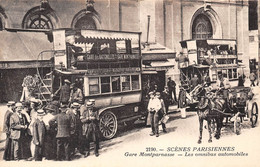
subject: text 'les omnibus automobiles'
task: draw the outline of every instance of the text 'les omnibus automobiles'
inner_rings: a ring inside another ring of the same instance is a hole
[[[67,78],[72,83],[76,83],[77,85],[82,91],[84,95],[84,100],[95,99],[95,107],[98,109],[100,118],[100,132],[105,139],[110,139],[114,137],[117,132],[118,126],[119,123],[130,122],[140,119],[143,115],[140,110],[141,100],[142,102],[141,77],[141,61],[140,38],[141,33],[131,32],[121,32],[101,30],[76,30],[67,29],[63,30],[53,30],[54,52],[54,64],[55,66],[52,75],[52,92],[56,92]]]

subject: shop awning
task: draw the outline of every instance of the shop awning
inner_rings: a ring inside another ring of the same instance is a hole
[[[166,70],[170,68],[173,68],[174,66],[174,61],[176,60],[172,59],[169,59],[165,61],[151,61],[149,65],[142,65],[143,69],[143,71],[154,71],[152,70],[157,71]]]
[[[207,42],[209,45],[229,45],[233,46],[236,45],[236,41],[235,40],[231,40],[219,39],[215,40],[217,39],[213,40],[215,39],[210,40],[212,39],[208,39]]]
[[[174,59],[176,56],[176,52],[158,43],[152,43],[148,45],[150,46],[144,45],[142,45],[146,47],[142,48],[142,58],[144,61],[148,60],[162,60],[167,61],[169,59]]]
[[[48,41],[47,35],[43,32],[16,32],[0,31],[0,61],[1,63],[6,62],[28,61],[45,60],[50,60],[52,53],[50,52],[44,52],[38,59],[38,55],[43,51],[49,50],[49,51],[53,49],[53,44]]]
[[[81,35],[86,38],[101,39],[106,39],[123,40],[134,40],[138,41],[139,39],[139,33],[127,32],[121,32],[100,30],[99,31],[93,30],[81,30]]]

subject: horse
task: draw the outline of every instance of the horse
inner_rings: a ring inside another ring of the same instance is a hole
[[[209,135],[209,139],[208,142],[211,143],[212,141],[212,132],[211,125],[216,122],[217,126],[215,136],[216,139],[219,139],[221,134],[221,129],[223,125],[224,114],[225,110],[225,100],[221,97],[217,97],[219,98],[214,97],[213,93],[208,90],[205,86],[201,85],[194,94],[197,95],[199,103],[198,102],[197,108],[197,112],[199,119],[199,129],[200,133],[198,141],[198,144],[200,144],[202,140],[203,124],[203,120],[207,121]]]

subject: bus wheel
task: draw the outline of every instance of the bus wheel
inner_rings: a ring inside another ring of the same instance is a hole
[[[107,112],[102,113],[100,117],[100,132],[103,137],[103,138],[108,139],[110,139],[114,137],[117,131],[117,119],[115,115],[115,114],[110,111],[105,111]]]

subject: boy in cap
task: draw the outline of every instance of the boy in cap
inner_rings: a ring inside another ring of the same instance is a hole
[[[10,117],[12,116],[15,103],[14,101],[9,101],[7,104],[8,109],[7,110],[4,117],[4,121],[3,130],[6,134],[5,150],[4,152],[3,159],[8,161],[12,159],[11,152],[11,147],[12,141],[10,137],[10,130],[11,132],[10,125]]]
[[[44,149],[46,129],[45,125],[43,121],[43,117],[45,114],[44,110],[41,109],[37,111],[37,117],[33,124],[33,142],[35,145],[35,151],[34,155],[35,161],[42,161],[42,160]]]
[[[98,147],[99,149],[99,143],[98,126],[99,118],[98,111],[93,109],[95,108],[94,107],[92,102],[88,101],[87,104],[82,106],[81,109],[81,118],[80,116],[81,121],[83,124],[82,129],[83,127],[83,135],[87,136],[86,137],[86,148],[87,152],[85,155],[85,157],[89,156],[90,152],[90,142],[91,138],[94,142],[94,144],[95,156],[99,156]]]

